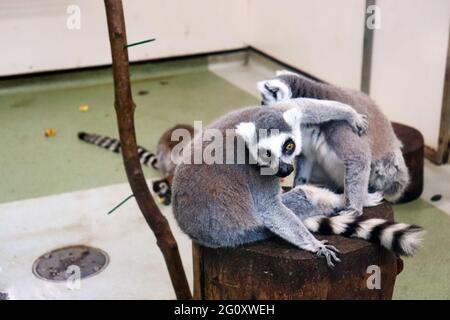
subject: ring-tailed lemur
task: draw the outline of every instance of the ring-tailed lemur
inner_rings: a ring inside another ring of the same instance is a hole
[[[397,201],[405,190],[409,182],[409,174],[401,150],[402,145],[394,133],[391,123],[371,98],[363,93],[317,82],[300,75],[286,71],[278,71],[275,79],[259,82],[257,86],[262,95],[264,106],[288,99],[305,97],[309,98],[333,100],[348,104],[358,112],[367,116],[369,123],[369,127],[366,135],[360,137],[354,134],[345,123],[335,122],[319,125],[308,125],[304,127],[304,149],[297,161],[294,185],[304,184],[310,182],[320,184],[337,191],[344,191],[346,199],[346,205],[345,212],[357,215],[362,214],[364,196],[369,190],[382,192],[384,197],[390,201]]]
[[[420,242],[421,228],[403,224],[391,224],[381,219],[373,219],[362,221],[350,216],[325,218],[344,207],[344,197],[327,190],[309,186],[300,186],[282,195],[278,177],[288,176],[293,170],[293,160],[301,152],[302,144],[300,122],[317,124],[335,120],[347,121],[355,132],[365,131],[367,125],[364,118],[350,107],[341,103],[308,99],[295,99],[274,107],[251,107],[231,112],[209,125],[206,129],[212,129],[228,139],[230,129],[235,142],[231,150],[228,142],[220,150],[214,149],[222,158],[231,151],[235,162],[211,163],[192,163],[195,153],[202,155],[211,148],[212,141],[203,136],[203,133],[197,133],[190,145],[191,151],[176,168],[173,183],[173,211],[180,228],[196,242],[209,247],[231,247],[268,238],[275,234],[301,249],[316,253],[319,257],[325,257],[329,266],[333,266],[334,261],[339,261],[336,248],[316,239],[309,231],[328,232],[357,237],[378,242],[385,247],[401,254],[413,254]],[[268,157],[276,160],[279,165],[275,175],[263,175],[260,171],[272,165]],[[236,162],[238,146],[245,145],[246,163]],[[368,206],[378,204],[382,197],[372,194],[365,199]],[[279,133],[261,134],[263,129],[277,129]],[[329,227],[321,229],[321,225]]]
[[[176,130],[186,130],[187,134],[183,137],[192,137],[194,134],[194,129],[191,125],[183,124],[178,124],[166,130],[158,141],[156,155],[141,146],[138,146],[138,155],[142,164],[153,168],[157,170],[162,174],[163,178],[153,182],[153,190],[158,196],[161,201],[164,205],[169,205],[171,201],[171,182],[175,169],[175,164],[171,157],[171,152],[175,145],[180,144],[185,145],[190,142],[190,140],[174,141],[172,139],[172,133]],[[79,139],[92,144],[99,146],[116,153],[121,153],[121,148],[120,141],[111,137],[95,134],[91,134],[83,132],[79,132],[78,135]]]

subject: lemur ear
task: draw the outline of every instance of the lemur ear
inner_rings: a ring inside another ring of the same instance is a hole
[[[278,79],[273,79],[271,80],[267,80],[261,81],[257,83],[257,87],[261,94],[267,98],[271,98],[272,100],[279,101],[287,99],[290,99],[291,95],[291,91],[287,85],[282,81]]]
[[[236,131],[235,129],[236,134],[242,138],[247,144],[250,144],[256,142],[256,127],[254,123],[252,122],[240,122],[236,127]]]
[[[270,80],[265,80],[257,82],[257,88],[260,93],[263,94],[269,91],[267,85],[266,87],[266,83],[269,83]]]
[[[277,70],[276,73],[277,78],[278,76],[289,75],[293,75],[298,76],[298,74],[294,72],[287,70]]]
[[[293,107],[283,113],[283,117],[286,122],[287,123],[294,129],[295,129],[299,128],[301,123],[302,113],[300,109],[295,107]]]

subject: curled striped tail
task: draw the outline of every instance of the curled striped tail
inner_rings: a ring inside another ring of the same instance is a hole
[[[92,134],[84,132],[78,132],[78,138],[83,141],[93,144],[111,151],[117,153],[121,153],[121,146],[120,141],[114,138],[109,137],[96,134]],[[141,163],[147,166],[150,166],[157,170],[158,170],[158,166],[157,159],[156,155],[142,147],[138,145],[138,153]]]
[[[349,237],[353,237],[362,239],[379,244],[385,248],[399,255],[408,256],[412,256],[421,245],[425,231],[420,226],[403,223],[391,222],[384,219],[368,219],[364,220],[364,218],[347,215],[341,215],[332,217],[316,216],[305,219],[304,223],[310,231],[325,235],[341,235]]]

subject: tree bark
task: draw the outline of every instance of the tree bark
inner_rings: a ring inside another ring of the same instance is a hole
[[[134,122],[134,115],[135,105],[132,99],[129,71],[129,64],[128,53],[125,47],[127,43],[122,0],[104,0],[105,4],[109,34],[113,66],[115,105],[117,120],[124,164],[128,180],[139,207],[146,221],[156,236],[157,243],[164,257],[177,299],[191,299],[192,297],[183,267],[175,238],[166,219],[161,213],[153,199],[147,185],[138,156]]]

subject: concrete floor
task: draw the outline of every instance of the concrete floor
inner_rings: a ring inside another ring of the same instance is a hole
[[[125,178],[120,157],[76,140],[76,133],[81,130],[117,136],[112,101],[112,86],[108,72],[100,71],[45,78],[46,86],[40,81],[23,84],[12,83],[0,90],[0,132],[4,151],[0,159],[1,176],[0,183],[0,292],[7,293],[11,299],[170,299],[174,297],[164,262],[152,235],[132,198],[111,215],[105,214],[131,192]],[[258,99],[254,85],[256,81],[270,77],[273,66],[254,64],[244,65],[238,61],[213,62],[201,58],[183,62],[136,66],[132,69],[134,98],[137,104],[136,119],[138,139],[142,145],[153,148],[161,132],[169,126],[179,122],[191,123],[198,118],[207,122],[232,109],[257,103]],[[398,277],[395,293],[395,299],[450,299],[450,230],[450,165],[438,167],[426,162],[425,189],[422,199],[395,207],[396,220],[421,224],[428,230],[425,246],[415,258],[405,260],[405,269]],[[81,243],[98,247],[106,251],[112,259],[107,268],[97,275],[82,281],[80,290],[70,290],[65,283],[53,283],[38,279],[31,272],[32,261],[47,251],[68,245]],[[168,218],[179,244],[184,265],[191,282],[192,273],[191,242],[176,226],[169,207],[162,207],[164,215]],[[56,137],[45,138],[42,131],[49,126],[57,131]],[[91,107],[87,113],[79,113],[78,106],[86,102]],[[431,204],[428,199],[435,194],[442,194],[443,199]],[[146,167],[146,177],[156,177],[157,173]],[[148,95],[137,95],[142,90],[148,91]]]
[[[0,274],[0,292],[6,292],[11,299],[175,299],[162,256],[157,246],[155,238],[142,216],[133,198],[111,214],[107,215],[108,211],[132,193],[127,182],[109,186],[7,203],[0,205],[0,258],[2,270]],[[82,244],[102,249],[108,253],[110,262],[106,269],[97,275],[83,280],[79,289],[72,290],[65,282],[56,283],[38,279],[31,271],[34,260],[47,251],[74,244]],[[191,242],[178,228],[171,213],[170,207],[162,206],[162,211],[169,221],[178,242],[187,274],[191,283],[192,275],[192,263],[190,259]]]

